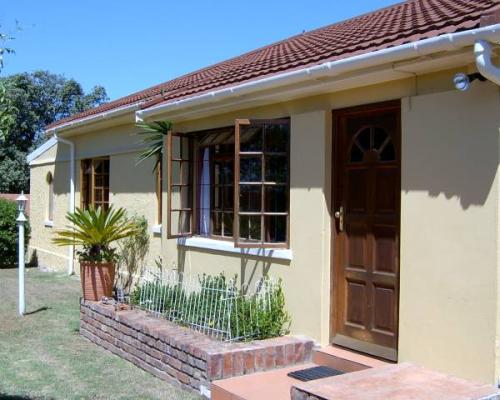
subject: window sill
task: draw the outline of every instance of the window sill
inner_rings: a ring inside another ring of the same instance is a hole
[[[179,238],[177,241],[178,245],[189,247],[213,250],[224,252],[233,253],[249,256],[253,256],[286,260],[293,260],[293,253],[291,249],[247,248],[236,248],[233,242],[199,237],[192,237],[190,238]]]
[[[45,227],[49,227],[52,228],[54,226],[54,222],[50,220],[46,220],[45,222],[44,220],[44,225]]]
[[[162,225],[160,224],[156,225],[153,225],[152,228],[152,233],[155,235],[161,235],[162,231]]]

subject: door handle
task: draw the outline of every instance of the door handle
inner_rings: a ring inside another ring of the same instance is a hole
[[[344,208],[342,205],[337,212],[334,213],[334,217],[339,221],[339,230],[341,233],[344,229]]]

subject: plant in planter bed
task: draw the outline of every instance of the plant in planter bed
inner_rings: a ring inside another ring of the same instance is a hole
[[[284,335],[288,333],[291,321],[290,316],[285,307],[285,300],[281,281],[271,285],[268,277],[264,278],[261,284],[265,291],[265,297],[256,292],[249,294],[234,284],[237,280],[236,275],[232,280],[227,280],[224,274],[214,275],[204,274],[198,277],[201,290],[193,291],[186,289],[181,282],[175,283],[163,282],[159,279],[137,285],[131,295],[131,303],[137,306],[151,310],[179,324],[193,327],[207,333],[215,332],[215,337],[221,337],[226,340],[260,340]],[[221,336],[216,332],[224,332]]]
[[[77,208],[75,212],[66,214],[67,220],[73,225],[57,232],[53,242],[60,246],[82,246],[77,253],[79,257],[83,296],[85,300],[97,301],[104,297],[111,297],[113,288],[116,264],[118,256],[112,244],[121,239],[132,237],[138,234],[137,224],[127,218],[125,210],[121,208],[116,210],[111,207],[107,209],[90,207],[84,210]]]

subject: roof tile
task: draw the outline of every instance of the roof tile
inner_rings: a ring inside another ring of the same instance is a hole
[[[142,109],[163,102],[184,98],[189,96],[294,69],[349,57],[358,54],[366,53],[434,36],[476,28],[482,25],[498,22],[500,0],[410,0],[395,5],[292,37],[180,77],[61,120],[49,126],[51,128],[125,106],[143,102]]]

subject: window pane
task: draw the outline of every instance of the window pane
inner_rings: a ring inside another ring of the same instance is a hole
[[[223,164],[222,175],[222,179],[223,183],[227,185],[230,184],[234,184],[234,162],[232,161],[228,161]]]
[[[289,138],[288,125],[266,125],[265,140],[265,151],[272,152],[286,152],[288,147],[287,145]]]
[[[379,150],[384,143],[388,137],[388,134],[383,129],[376,127],[374,129],[374,148]]]
[[[233,234],[233,217],[234,219],[233,213],[224,213],[223,215],[224,229],[224,233],[223,231],[224,236],[229,236],[230,238]]]
[[[369,128],[365,128],[362,132],[358,134],[356,138],[356,142],[359,144],[360,148],[366,151],[371,149],[370,139],[370,135],[371,129]]]
[[[241,212],[260,212],[261,210],[262,196],[261,198],[262,190],[262,185],[240,185],[240,191],[239,202]]]
[[[270,182],[282,183],[286,183],[288,179],[288,167],[287,156],[265,156],[265,181]]]
[[[234,187],[232,186],[224,186],[222,191],[223,195],[223,209],[226,211],[231,211],[233,210],[234,202]]]
[[[182,186],[183,187],[177,186],[171,186],[171,205],[172,209],[190,208],[190,187]]]
[[[393,142],[389,142],[383,149],[380,154],[379,157],[381,161],[394,161],[396,160],[396,156],[394,147],[392,143]]]
[[[220,236],[221,234],[222,236],[222,224],[221,213],[219,212],[212,212],[212,234]]]
[[[171,219],[172,234],[177,235],[190,232],[190,221],[191,211],[173,211],[170,213],[172,221]]]
[[[213,209],[218,210],[222,209],[222,194],[223,188],[219,186],[215,187],[213,187],[213,203],[212,205]]]
[[[350,162],[356,163],[357,162],[362,162],[363,160],[363,153],[355,142],[352,145],[350,157]]]
[[[215,161],[214,164],[214,184],[218,185],[222,183],[222,173],[221,175],[222,166],[220,162]]]
[[[103,180],[103,176],[101,175],[96,175],[94,181],[95,179],[95,186],[98,187],[102,187],[104,182]]]
[[[101,189],[95,189],[94,192],[94,200],[97,204],[97,202],[102,202],[103,200],[102,192]]]
[[[287,212],[287,190],[286,186],[273,186],[265,185],[265,212]]]
[[[181,167],[181,163],[179,162],[173,161],[171,164],[172,173],[171,176],[171,184],[175,185],[180,184],[182,184]]]
[[[261,216],[251,216],[241,215],[239,216],[240,232],[240,238],[252,241],[261,241]]]
[[[243,155],[240,159],[240,182],[260,182],[262,179],[262,161],[260,156],[254,157],[243,157]]]
[[[190,172],[190,170],[189,161],[179,162],[180,166],[180,183],[183,184],[189,184]]]
[[[286,242],[287,232],[287,216],[265,216],[265,221],[266,235],[265,242],[276,243]]]
[[[94,163],[94,172],[95,174],[99,174],[103,172],[103,161],[101,160],[96,160]]]
[[[262,151],[262,146],[263,126],[249,126],[241,125],[240,142],[240,152],[249,152]]]

